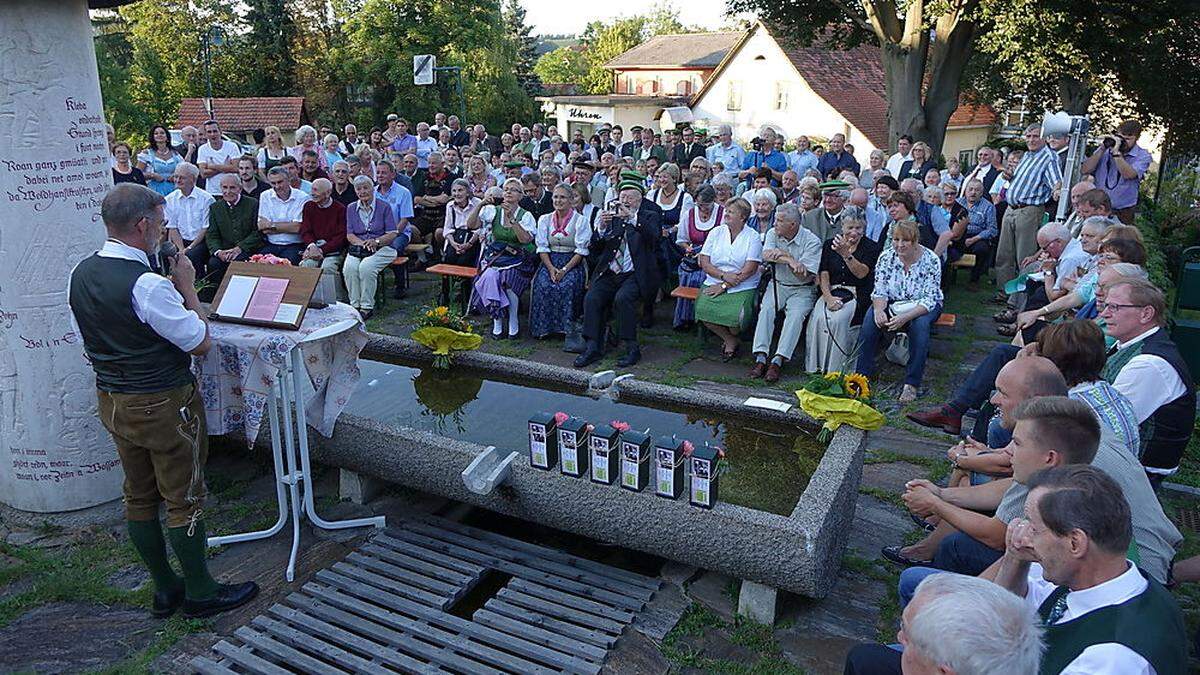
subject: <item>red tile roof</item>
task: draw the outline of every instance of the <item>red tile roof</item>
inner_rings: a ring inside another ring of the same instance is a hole
[[[863,45],[847,50],[830,49],[817,46],[800,46],[764,27],[784,52],[799,73],[812,88],[819,95],[868,138],[878,148],[888,148],[886,82],[877,45]],[[996,113],[987,105],[963,104],[958,107],[950,118],[949,127],[988,125],[995,123]]]
[[[224,131],[236,133],[247,132],[273,125],[285,132],[293,130],[309,121],[304,97],[254,97],[250,98],[213,98],[213,105],[216,119]],[[181,103],[178,127],[189,125],[198,126],[208,118],[203,98],[184,98]]]

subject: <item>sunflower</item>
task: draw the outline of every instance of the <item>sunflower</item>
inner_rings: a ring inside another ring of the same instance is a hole
[[[869,383],[867,377],[858,373],[852,373],[845,376],[843,386],[846,392],[852,397],[858,399],[867,399],[870,395]]]
[[[448,315],[449,311],[448,307],[444,306],[438,306],[435,311],[438,316],[444,317]]]

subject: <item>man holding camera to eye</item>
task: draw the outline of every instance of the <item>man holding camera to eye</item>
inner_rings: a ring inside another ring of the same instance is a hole
[[[1139,196],[1139,186],[1152,160],[1150,153],[1136,144],[1142,129],[1140,122],[1130,119],[1121,123],[1114,134],[1104,136],[1096,150],[1082,162],[1081,173],[1094,175],[1096,187],[1105,191],[1112,202],[1112,213],[1123,223],[1132,225]]]

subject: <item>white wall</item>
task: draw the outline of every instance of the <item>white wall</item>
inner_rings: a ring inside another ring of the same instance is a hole
[[[808,86],[773,39],[760,27],[719,75],[705,94],[692,108],[697,119],[706,119],[710,131],[723,122],[734,126],[734,137],[744,143],[757,135],[762,126],[768,124],[783,129],[788,139],[804,133],[828,138],[835,133],[846,133],[848,143],[854,144],[856,156],[862,163],[876,146]],[[730,81],[741,86],[741,110],[733,111],[727,109]],[[787,90],[787,106],[780,110],[775,106],[779,85]]]

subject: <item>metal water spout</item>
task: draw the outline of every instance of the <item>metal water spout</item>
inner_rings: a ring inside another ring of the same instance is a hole
[[[495,488],[505,483],[511,475],[511,466],[514,460],[518,457],[519,453],[512,451],[503,452],[493,446],[489,446],[476,457],[461,474],[462,479],[466,488],[473,493],[486,496],[492,493]]]

